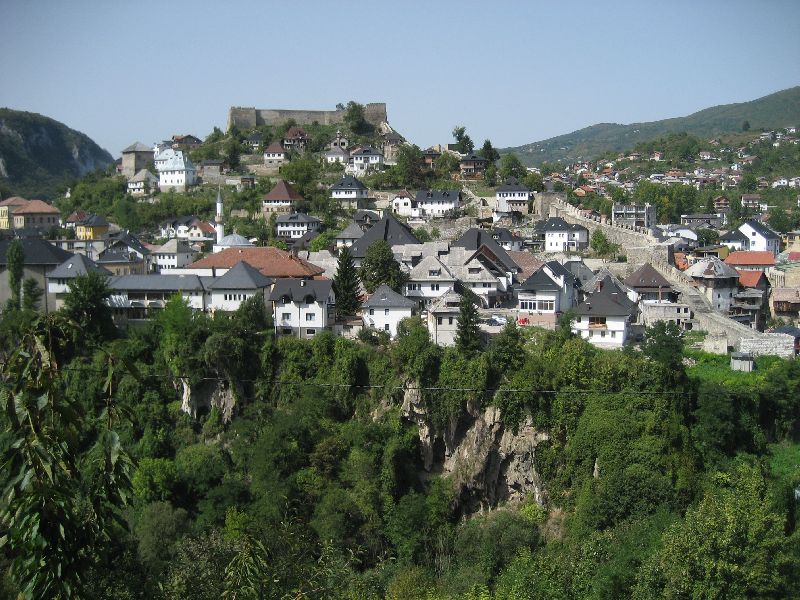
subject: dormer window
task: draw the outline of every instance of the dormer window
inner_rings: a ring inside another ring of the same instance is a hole
[[[428,275],[431,277],[436,277],[440,276],[441,273],[440,269],[435,269],[437,270],[429,270]]]

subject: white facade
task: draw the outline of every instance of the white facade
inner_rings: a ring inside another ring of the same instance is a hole
[[[281,238],[298,239],[302,237],[307,233],[311,231],[318,231],[320,227],[320,221],[313,217],[309,217],[302,214],[296,213],[291,215],[279,217],[276,223],[277,236]]]
[[[185,267],[193,262],[196,253],[184,242],[178,242],[178,240],[171,240],[165,244],[158,250],[151,254],[158,272],[165,272],[173,269]]]
[[[767,251],[772,252],[776,257],[780,250],[780,240],[778,236],[770,237],[766,236],[763,232],[758,230],[752,226],[749,222],[745,222],[739,227],[739,231],[745,235],[749,242],[747,250],[756,251]]]
[[[274,300],[274,308],[273,315],[276,331],[280,335],[293,335],[303,338],[313,337],[318,332],[329,327],[331,323],[330,314],[330,306],[334,304],[334,297],[332,289],[330,295],[323,299],[315,299],[310,295],[306,297],[293,299],[287,296]]]
[[[411,271],[407,282],[404,287],[404,295],[408,298],[418,301],[422,307],[429,305],[454,287],[456,278],[446,266],[434,256],[427,256],[415,267]]]
[[[628,323],[629,317],[619,316],[602,316],[592,317],[579,315],[574,319],[571,331],[596,346],[608,348],[622,348],[627,341],[628,333]]]
[[[412,316],[412,308],[405,308],[394,307],[390,308],[369,308],[364,310],[362,317],[364,322],[364,326],[387,332],[393,339],[396,335],[399,322],[404,318]]]
[[[556,230],[546,230],[544,252],[563,252],[580,249],[586,247],[589,241],[588,230],[584,228],[565,230],[560,229]]]
[[[397,215],[409,218],[419,218],[421,215],[419,210],[416,206],[415,200],[409,195],[405,193],[401,193],[394,196],[392,200],[392,211]]]
[[[182,151],[169,148],[158,154],[155,158],[155,165],[159,175],[159,188],[162,192],[170,190],[181,191],[185,191],[187,188],[196,184],[196,169],[193,163],[186,157]]]
[[[243,303],[257,294],[264,294],[264,290],[238,290],[212,289],[210,295],[209,309],[230,312],[238,310]]]
[[[276,142],[266,148],[263,154],[264,165],[273,167],[282,165],[287,159],[287,154],[282,145]]]
[[[417,208],[420,216],[431,217],[442,217],[449,213],[453,213],[461,208],[459,193],[454,190],[449,191],[422,191],[417,194],[416,199]]]
[[[383,155],[373,148],[369,146],[352,155],[352,169],[356,172],[366,172],[366,171],[379,169],[383,166],[384,160]]]

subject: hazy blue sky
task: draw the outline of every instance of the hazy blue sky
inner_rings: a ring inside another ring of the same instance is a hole
[[[229,2],[0,0],[0,105],[42,113],[86,133],[115,156],[134,140],[149,144],[180,132],[205,137],[215,125],[225,128],[228,106],[327,109],[350,99],[387,102],[390,124],[420,147],[450,140],[453,126],[462,123],[478,145],[488,136],[496,146],[518,145],[551,137],[599,122],[637,122],[684,115],[714,105],[748,100],[800,84],[800,1],[689,1],[657,2],[540,1],[530,2],[416,0],[356,2],[319,2],[311,0]]]

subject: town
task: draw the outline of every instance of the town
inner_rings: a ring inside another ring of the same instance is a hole
[[[753,174],[760,157],[779,148],[799,148],[795,127],[752,134],[738,147],[676,135],[641,151],[559,167],[525,168],[514,154],[499,155],[488,140],[477,150],[463,127],[454,128],[455,141],[421,150],[389,126],[385,104],[362,105],[352,101],[330,112],[231,110],[227,135],[217,129],[204,140],[184,133],[150,146],[137,142],[126,147],[105,180],[120,182],[132,210],[149,210],[177,197],[197,200],[198,214],[174,214],[154,226],[132,230],[81,201],[80,184],[55,203],[15,197],[0,200],[0,266],[8,274],[10,245],[22,244],[24,275],[41,311],[59,310],[74,278],[93,273],[106,279],[115,322],[121,329],[152,319],[176,294],[196,312],[234,311],[257,294],[271,307],[274,333],[309,339],[325,329],[352,339],[394,338],[404,317],[421,316],[435,344],[454,345],[465,299],[475,306],[481,336],[486,342],[509,322],[553,330],[563,324],[598,348],[617,348],[641,342],[646,328],[658,322],[671,322],[707,351],[736,354],[738,368],[751,368],[754,355],[795,356],[800,348],[800,229],[800,172],[787,172],[773,179]],[[7,276],[0,287],[0,303],[15,297]],[[768,193],[783,193],[783,205],[770,204]]]

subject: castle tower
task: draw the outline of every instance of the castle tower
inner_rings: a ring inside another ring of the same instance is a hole
[[[216,238],[217,244],[220,244],[224,236],[224,222],[223,201],[220,188],[219,187],[216,202],[216,214],[215,218],[216,228]]]

